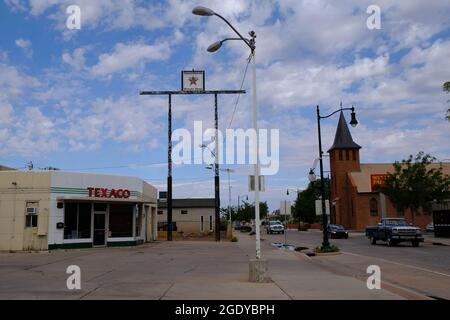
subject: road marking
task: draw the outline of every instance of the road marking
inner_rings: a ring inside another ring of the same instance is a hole
[[[414,266],[401,263],[395,262],[381,258],[374,257],[357,254],[343,251],[342,253],[345,254],[362,257],[376,259],[389,263],[406,267],[414,269],[431,273],[443,276],[448,277],[450,278],[450,275],[448,274],[443,273],[439,272],[424,268]]]

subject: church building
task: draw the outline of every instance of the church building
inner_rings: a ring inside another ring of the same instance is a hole
[[[399,217],[404,218],[418,227],[424,228],[432,219],[432,209],[422,209],[415,213],[408,209],[402,210],[397,210],[388,197],[376,190],[374,186],[380,183],[387,174],[394,171],[393,164],[360,163],[360,154],[361,146],[354,142],[343,113],[341,112],[336,132],[334,143],[328,151],[330,158],[331,182],[331,215],[330,219],[332,223],[341,224],[350,230],[363,230],[369,225],[376,225],[383,217]],[[450,176],[450,163],[433,163],[428,168],[442,168],[444,173]]]

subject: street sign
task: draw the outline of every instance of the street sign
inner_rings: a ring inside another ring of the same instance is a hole
[[[182,88],[181,90],[185,92],[200,92],[205,91],[205,71],[197,71],[193,70],[191,71],[182,71],[181,79],[182,81]]]
[[[286,215],[290,216],[291,214],[291,202],[286,200],[284,200],[280,202],[280,215]]]
[[[255,177],[256,176],[252,175],[250,177],[249,175],[248,184],[249,192],[254,192],[256,188],[255,187]],[[259,190],[260,192],[264,192],[265,190],[265,181],[264,176],[259,175]]]
[[[322,215],[322,201],[320,200],[316,200],[315,203],[315,208],[316,214],[317,216]],[[330,209],[329,200],[325,200],[326,211],[326,215],[330,215]]]

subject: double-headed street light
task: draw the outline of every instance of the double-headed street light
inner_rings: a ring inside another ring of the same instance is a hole
[[[247,39],[242,36],[231,23],[224,18],[224,17],[210,9],[200,6],[198,6],[193,9],[192,13],[195,15],[204,16],[216,16],[220,18],[237,34],[238,38],[228,38],[214,43],[208,47],[208,52],[215,52],[220,49],[224,42],[231,40],[241,40],[248,46],[251,52],[251,57],[253,61],[253,124],[256,135],[256,140],[254,153],[256,154],[256,162],[254,166],[255,191],[255,208],[256,240],[256,259],[261,259],[260,232],[260,194],[259,196],[260,188],[259,174],[260,170],[259,157],[259,134],[257,118],[257,102],[256,79],[256,60],[255,56],[256,46],[256,33],[253,31],[249,32],[251,39]]]
[[[322,211],[323,225],[323,239],[322,248],[327,248],[330,246],[328,236],[327,230],[328,220],[326,212],[325,187],[324,177],[323,162],[323,156],[321,135],[321,131],[320,120],[328,118],[339,112],[342,112],[347,110],[351,111],[351,118],[350,125],[355,128],[358,124],[356,117],[355,109],[353,106],[350,108],[342,108],[342,101],[339,109],[326,116],[321,116],[319,106],[317,106],[317,119],[318,129],[319,151],[320,172],[321,180],[320,186],[321,196]],[[310,181],[315,181],[314,167],[309,172],[309,176]]]

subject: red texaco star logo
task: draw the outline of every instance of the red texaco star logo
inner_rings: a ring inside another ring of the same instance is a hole
[[[188,79],[190,83],[190,86],[195,85],[197,85],[198,78],[195,78],[193,75],[192,77]]]

